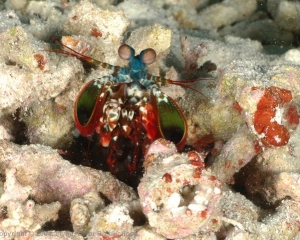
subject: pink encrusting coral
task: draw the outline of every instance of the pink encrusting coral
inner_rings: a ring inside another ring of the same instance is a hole
[[[234,180],[233,175],[237,172],[254,158],[257,154],[257,150],[254,136],[253,135],[248,127],[244,125],[236,132],[228,142],[224,145],[219,154],[213,161],[211,166],[213,174],[218,177],[218,178],[222,183],[226,183],[233,184]]]
[[[145,174],[138,187],[138,191],[144,214],[147,216],[150,226],[163,236],[170,239],[183,237],[200,232],[215,232],[220,226],[218,202],[221,196],[221,184],[216,177],[212,175],[210,170],[204,168],[203,156],[195,152],[190,152],[186,154],[180,154],[176,153],[166,154],[162,153],[162,145],[155,142],[149,147],[151,154],[147,154]],[[168,147],[174,144],[166,142],[165,148],[170,148]]]
[[[104,172],[86,167],[73,165],[67,161],[63,160],[56,150],[40,145],[20,146],[0,139],[0,173],[4,175],[6,169],[11,168],[16,168],[16,177],[21,184],[32,188],[31,196],[39,203],[58,201],[64,206],[69,205],[74,198],[79,198],[90,192],[101,192],[105,197],[111,201],[123,201],[136,199],[137,196],[133,189],[116,179],[109,173]],[[51,178],[50,182],[46,181]]]

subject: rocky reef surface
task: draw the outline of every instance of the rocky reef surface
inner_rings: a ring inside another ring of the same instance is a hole
[[[8,0],[0,2],[0,208],[0,238],[7,239],[198,239],[206,240],[223,239],[300,239],[300,131],[299,127],[300,85],[300,53],[299,46],[300,14],[300,3],[296,1],[262,0],[157,0],[41,1]],[[61,54],[54,47],[56,42],[50,39],[58,39],[66,46],[82,54],[116,66],[123,66],[127,63],[118,57],[118,47],[125,42],[138,52],[147,48],[154,48],[158,60],[149,66],[148,72],[154,75],[181,81],[182,87],[171,84],[160,88],[176,102],[186,117],[188,127],[187,146],[182,152],[178,152],[174,143],[159,138],[148,147],[144,157],[144,172],[135,188],[119,180],[111,173],[85,164],[85,154],[77,154],[81,151],[94,151],[94,149],[74,151],[74,143],[79,138],[73,120],[74,104],[77,94],[87,81],[112,74],[112,70],[88,67],[78,59],[67,54]]]

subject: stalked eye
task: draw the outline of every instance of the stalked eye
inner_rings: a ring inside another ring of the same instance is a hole
[[[119,47],[118,52],[119,57],[125,60],[129,60],[133,58],[135,55],[135,50],[133,48],[126,44],[123,44]]]
[[[156,60],[156,52],[151,48],[147,48],[149,49],[146,49],[140,52],[140,61],[148,65],[152,63]]]

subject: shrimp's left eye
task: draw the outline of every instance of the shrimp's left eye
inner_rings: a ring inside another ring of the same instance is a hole
[[[143,50],[140,52],[140,61],[148,65],[152,63],[156,60],[156,53],[154,49],[150,48]]]
[[[128,60],[132,59],[135,55],[135,50],[133,48],[126,44],[122,44],[119,48],[118,50],[118,54],[120,57],[121,58],[125,60]]]

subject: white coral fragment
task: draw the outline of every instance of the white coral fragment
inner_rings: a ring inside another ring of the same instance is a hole
[[[71,220],[74,232],[79,233],[84,236],[88,233],[89,229],[88,227],[90,220],[90,219],[95,213],[95,211],[104,208],[104,201],[99,195],[97,192],[91,192],[84,195],[83,198],[77,198],[73,200],[72,200],[71,204],[70,213]]]
[[[9,202],[13,200],[16,201],[16,200],[24,202],[28,197],[32,189],[29,185],[25,187],[20,184],[15,177],[16,171],[16,169],[9,169],[7,170],[6,171],[6,181],[4,185],[4,189],[5,191],[2,195],[0,199],[0,203],[3,204],[9,203]]]
[[[95,47],[95,53],[93,57],[99,60],[106,58],[106,63],[108,59],[108,61],[113,64],[118,58],[117,50],[123,39],[123,35],[129,25],[129,21],[126,19],[123,11],[116,11],[104,10],[89,1],[85,0],[78,4],[70,11],[66,20],[63,25],[63,30],[66,35],[79,35],[84,36],[92,42]]]
[[[0,226],[0,232],[6,233],[10,232],[11,233],[34,232],[39,231],[46,222],[53,221],[57,220],[58,216],[58,212],[62,206],[59,202],[55,202],[48,204],[41,205],[37,204],[32,200],[26,200],[31,192],[31,187],[26,186],[24,187],[18,182],[15,176],[16,172],[16,169],[10,169],[6,171],[6,182],[4,187],[5,191],[3,195],[1,196],[0,203],[2,207],[6,206],[7,210],[7,218],[1,221]],[[12,239],[15,237],[14,236],[7,236],[6,239]]]
[[[160,152],[161,146],[157,147],[156,141],[149,147],[153,154],[149,156],[152,162],[148,163],[149,159],[144,160],[147,164],[147,171],[143,177],[138,187],[138,191],[143,209],[144,214],[147,216],[150,226],[156,229],[157,232],[165,237],[170,239],[183,237],[200,232],[215,231],[219,225],[218,221],[211,221],[215,218],[219,218],[219,212],[218,202],[221,196],[221,184],[211,173],[209,169],[204,168],[203,160],[200,155],[194,152],[184,154],[170,153],[170,155],[156,155],[154,149]],[[172,149],[172,144],[164,143]]]
[[[104,209],[98,213],[92,218],[89,226],[90,230],[87,236],[89,240],[95,240],[100,238],[98,237],[103,237],[111,238],[123,236],[129,236],[133,231],[133,219],[130,217],[128,204],[118,203],[113,203],[108,206]]]
[[[172,208],[177,208],[182,200],[183,200],[180,194],[176,192],[172,194],[171,195],[168,200],[167,202],[167,206],[166,207],[171,209]]]

